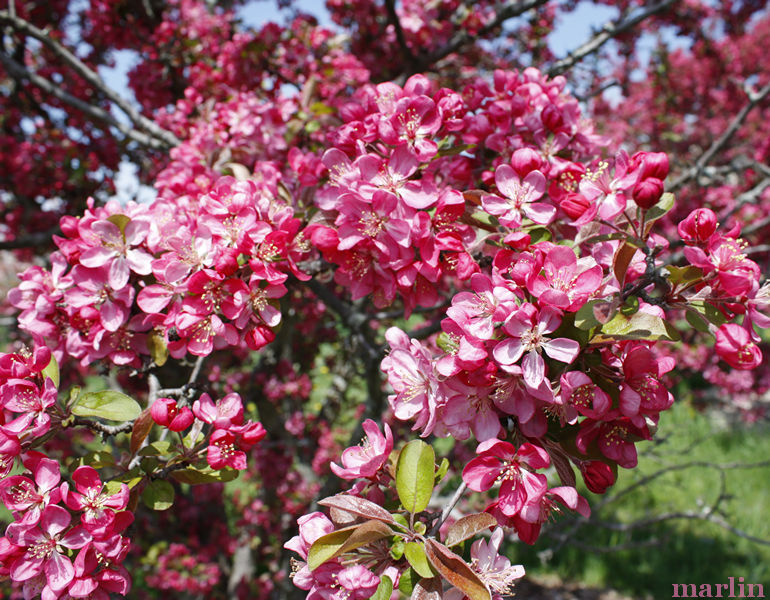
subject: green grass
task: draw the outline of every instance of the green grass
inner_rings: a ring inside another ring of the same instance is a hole
[[[553,574],[593,586],[614,588],[636,597],[671,598],[672,583],[726,583],[728,576],[743,577],[746,583],[762,583],[770,592],[770,545],[762,545],[740,537],[715,524],[693,519],[674,519],[630,531],[611,531],[591,524],[580,527],[574,539],[583,546],[567,545],[547,557],[556,542],[543,536],[532,549],[520,544],[514,548],[514,558],[523,564],[530,574]],[[720,515],[729,524],[753,537],[770,541],[770,467],[715,469],[701,464],[666,473],[648,484],[637,488],[594,514],[600,521],[626,524],[651,519],[666,513],[697,512],[708,509],[721,494]],[[662,417],[656,443],[638,444],[640,457],[638,469],[622,471],[611,495],[668,466],[697,462],[720,464],[761,462],[770,459],[770,428],[767,424],[750,427],[725,425],[712,417],[698,413],[685,403],[679,403]],[[551,525],[558,534],[571,526],[563,519]],[[593,508],[604,498],[586,492]],[[618,545],[637,545],[641,547],[600,552]],[[644,546],[655,539],[659,543]]]

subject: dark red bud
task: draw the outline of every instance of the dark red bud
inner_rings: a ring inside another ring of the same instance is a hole
[[[567,194],[565,198],[560,202],[560,206],[569,217],[575,220],[582,216],[590,206],[590,201],[578,193],[571,192]]]
[[[690,244],[703,244],[707,242],[715,232],[717,227],[717,218],[715,213],[711,210],[707,208],[699,208],[691,212],[686,219],[679,223],[678,228],[678,232],[683,241]]]
[[[657,178],[652,177],[641,181],[636,184],[633,190],[633,199],[640,208],[646,210],[657,204],[663,194],[664,188],[663,182]]]
[[[545,127],[550,130],[554,131],[562,127],[564,123],[561,111],[553,104],[549,104],[542,110],[541,119]]]
[[[581,465],[580,469],[587,487],[590,491],[597,494],[601,494],[605,493],[607,489],[613,485],[615,481],[615,476],[611,467],[602,461],[591,461]]]

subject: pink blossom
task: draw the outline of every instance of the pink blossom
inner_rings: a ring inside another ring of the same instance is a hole
[[[573,249],[565,246],[556,245],[546,252],[543,264],[543,273],[527,279],[527,289],[542,303],[571,312],[577,311],[594,294],[599,290],[603,274],[602,269],[591,256],[578,260]]]
[[[77,491],[70,490],[66,482],[62,487],[62,496],[68,507],[77,511],[83,511],[82,520],[84,526],[94,536],[103,537],[111,535],[116,512],[126,509],[129,498],[129,490],[127,484],[121,484],[119,492],[111,494],[107,493],[97,471],[89,466],[81,466],[74,471],[72,478]]]
[[[462,476],[469,489],[479,492],[489,489],[496,483],[500,483],[499,498],[499,509],[507,516],[511,516],[519,512],[525,504],[537,501],[547,489],[546,476],[532,471],[547,468],[550,464],[550,459],[545,450],[528,442],[521,445],[518,449],[511,443],[498,440],[489,440],[480,444],[477,450],[478,456],[471,460],[464,469]]]
[[[48,587],[58,593],[65,589],[74,577],[74,570],[71,560],[62,552],[61,547],[73,549],[83,548],[91,538],[87,531],[81,525],[66,531],[71,521],[70,514],[64,509],[55,505],[49,505],[43,510],[38,527],[32,527],[20,530],[14,529],[7,532],[13,543],[25,549],[25,553],[10,565],[10,573],[13,580],[23,582],[44,573]]]
[[[27,526],[35,525],[39,522],[43,510],[50,504],[56,505],[61,499],[59,484],[61,477],[58,463],[46,458],[42,458],[29,465],[35,482],[20,475],[8,477],[0,482],[0,496],[6,507],[13,511],[23,512],[21,519],[17,519],[16,524]]]
[[[561,321],[558,311],[547,306],[539,312],[533,305],[526,303],[516,312],[511,314],[505,322],[503,329],[510,337],[503,339],[493,348],[493,357],[504,369],[516,363],[524,356],[522,363],[522,371],[525,382],[532,388],[538,388],[545,377],[545,362],[541,355],[542,350],[550,357],[561,362],[570,363],[575,360],[581,348],[577,341],[566,338],[551,339],[545,335],[557,329]]]
[[[150,275],[152,256],[144,250],[133,247],[140,244],[147,236],[149,229],[149,222],[137,219],[128,221],[123,231],[115,224],[108,220],[100,220],[91,224],[91,230],[99,239],[100,245],[91,247],[80,255],[80,265],[91,268],[98,268],[106,265],[109,269],[107,280],[112,290],[119,290],[127,285],[131,270],[140,275]]]
[[[366,437],[361,445],[350,447],[343,451],[342,458],[343,468],[332,461],[330,468],[339,477],[346,479],[355,479],[360,477],[373,478],[386,462],[393,448],[393,438],[391,430],[388,424],[384,424],[384,436],[380,431],[376,423],[372,419],[368,419],[363,422],[363,427]]]
[[[189,407],[179,407],[176,401],[170,398],[158,398],[151,407],[151,416],[156,423],[167,428],[172,431],[182,431],[191,425],[194,420],[194,416]]]
[[[762,363],[762,353],[745,328],[733,323],[727,323],[720,326],[716,333],[715,349],[720,358],[736,369],[747,370],[754,369]]]
[[[236,393],[229,393],[215,403],[208,394],[204,393],[194,402],[192,410],[195,416],[202,421],[210,424],[217,429],[229,429],[243,424],[243,414],[244,410],[242,401],[240,395]]]
[[[498,189],[504,198],[492,195],[483,195],[481,201],[485,210],[491,214],[497,216],[501,224],[507,227],[514,228],[520,227],[522,220],[522,214],[536,223],[546,224],[551,221],[556,211],[555,207],[538,201],[544,194],[546,187],[546,181],[544,175],[539,171],[532,171],[527,174],[522,181],[510,165],[504,164],[498,167],[495,172],[495,181]]]
[[[245,453],[237,448],[236,443],[236,437],[231,433],[223,429],[217,429],[211,434],[207,451],[207,461],[211,468],[218,470],[225,467],[229,467],[240,470],[246,469],[247,465]]]

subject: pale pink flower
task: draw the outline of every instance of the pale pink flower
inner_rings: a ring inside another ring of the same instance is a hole
[[[366,419],[362,425],[366,436],[360,445],[347,448],[342,453],[343,468],[333,462],[330,465],[332,471],[339,477],[344,479],[373,478],[386,462],[393,448],[393,438],[391,430],[388,424],[384,424],[384,436],[377,425],[372,419]]]
[[[504,368],[514,364],[524,357],[521,366],[525,382],[532,388],[538,388],[545,377],[545,362],[541,355],[543,351],[550,357],[561,362],[570,363],[574,361],[581,348],[577,341],[566,338],[551,338],[546,336],[557,329],[561,322],[559,311],[547,306],[538,311],[533,305],[526,303],[516,312],[510,315],[502,328],[510,337],[502,340],[493,348],[493,357]]]
[[[538,201],[544,194],[546,187],[546,180],[544,175],[538,170],[529,172],[522,181],[511,166],[504,164],[497,167],[495,174],[495,183],[503,198],[493,195],[484,195],[481,200],[483,208],[491,214],[497,216],[500,223],[506,227],[517,228],[522,224],[522,215],[539,224],[547,224],[552,220],[556,212],[556,207]]]

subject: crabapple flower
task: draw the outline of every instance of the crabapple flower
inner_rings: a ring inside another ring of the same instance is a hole
[[[82,253],[79,260],[82,265],[89,268],[96,268],[109,265],[108,283],[113,290],[119,290],[127,285],[131,270],[140,275],[148,275],[152,272],[151,265],[153,257],[144,250],[136,248],[147,236],[150,227],[149,222],[142,220],[130,220],[125,226],[123,231],[113,222],[105,219],[91,223],[91,231],[96,235],[100,245],[91,247]]]
[[[244,452],[236,448],[236,437],[228,431],[221,429],[217,429],[211,434],[207,451],[207,463],[214,469],[218,470],[226,467],[230,467],[239,470],[244,470],[247,466],[246,456]]]
[[[495,172],[495,182],[503,198],[493,195],[483,195],[481,201],[484,209],[491,214],[497,216],[500,223],[506,227],[517,228],[522,224],[522,214],[536,223],[547,224],[552,220],[556,212],[556,208],[550,205],[538,201],[544,194],[546,187],[546,180],[544,175],[538,170],[529,172],[522,181],[511,166],[504,164],[498,167]]]
[[[542,350],[551,358],[568,364],[574,361],[581,348],[577,341],[566,338],[558,338],[552,339],[546,336],[557,329],[561,322],[559,311],[547,306],[539,311],[534,305],[527,303],[506,319],[502,329],[510,336],[500,342],[493,348],[493,357],[505,369],[516,363],[524,356],[521,366],[524,379],[529,387],[538,388],[545,378],[545,362],[541,355]]]
[[[469,489],[479,492],[490,489],[495,483],[500,483],[499,500],[499,509],[507,516],[512,516],[520,511],[525,504],[535,501],[547,490],[547,481],[544,475],[531,471],[547,468],[550,464],[550,458],[545,450],[528,442],[521,445],[518,449],[511,443],[499,440],[489,440],[478,445],[477,452],[478,456],[471,460],[463,470],[462,477]]]
[[[384,436],[380,431],[376,423],[370,419],[366,419],[362,425],[366,436],[361,445],[347,448],[342,455],[343,468],[333,462],[330,465],[332,471],[339,477],[345,479],[372,478],[386,462],[393,448],[394,443],[392,433],[388,424],[384,424]]]
[[[600,461],[585,461],[577,464],[582,475],[587,488],[592,492],[598,494],[604,494],[607,489],[615,483],[615,474],[612,469],[607,463]]]
[[[188,428],[194,422],[195,418],[189,407],[179,407],[175,400],[168,398],[158,398],[153,404],[150,410],[153,421],[159,425],[166,427],[170,430],[176,432],[182,431]]]
[[[525,575],[525,571],[522,565],[511,565],[509,559],[499,554],[501,544],[504,538],[504,530],[498,526],[494,531],[488,541],[481,539],[477,540],[472,544],[470,554],[471,559],[470,564],[472,570],[476,573],[492,594],[493,600],[499,600],[504,596],[512,596],[514,583]],[[461,600],[466,596],[456,588],[452,588],[444,596],[445,600]]]
[[[711,209],[705,208],[699,208],[692,211],[678,226],[678,233],[684,242],[691,245],[696,244],[703,244],[707,243],[715,232],[718,224],[716,215]]]
[[[65,503],[71,510],[83,511],[82,520],[83,524],[88,531],[94,535],[104,536],[109,534],[117,511],[125,510],[129,499],[129,490],[127,484],[121,484],[120,490],[113,494],[107,493],[97,471],[89,466],[81,466],[71,475],[77,491],[70,490],[66,483],[62,485],[62,495]]]
[[[715,349],[719,357],[736,369],[747,370],[754,369],[762,363],[762,353],[746,329],[735,323],[728,323],[720,326],[716,333]]]
[[[229,429],[233,426],[238,426],[243,424],[243,414],[244,410],[242,401],[240,395],[236,393],[230,393],[215,403],[208,394],[204,393],[194,402],[192,410],[195,417],[211,425],[217,429]]]
[[[590,297],[598,291],[602,281],[602,269],[591,256],[578,260],[573,249],[565,246],[555,245],[547,252],[543,261],[543,273],[527,279],[527,288],[540,302],[565,311],[574,312],[580,309]]]
[[[9,529],[7,534],[11,542],[23,548],[25,552],[10,565],[10,576],[15,581],[24,582],[42,574],[45,575],[46,582],[53,592],[59,593],[67,587],[74,577],[74,569],[71,561],[63,552],[62,548],[78,549],[84,547],[91,539],[90,535],[81,525],[66,531],[71,521],[70,515],[62,506],[50,505],[43,510],[38,526],[21,529]]]
[[[20,476],[14,476],[8,477],[0,482],[0,497],[9,510],[23,512],[21,519],[17,518],[16,525],[31,526],[37,524],[45,507],[57,504],[61,498],[61,493],[58,486],[61,478],[59,464],[51,459],[42,458],[33,465],[27,464],[33,474],[34,482],[26,477]]]

